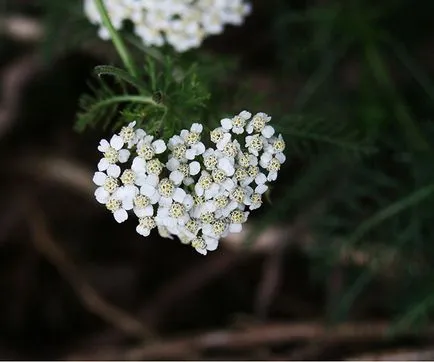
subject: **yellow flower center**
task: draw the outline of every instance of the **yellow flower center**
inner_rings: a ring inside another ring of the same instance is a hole
[[[163,197],[170,197],[172,196],[175,189],[175,187],[173,183],[168,179],[167,178],[160,181],[158,188],[159,192]]]
[[[154,229],[152,228],[156,227],[156,223],[153,217],[147,216],[146,217],[140,218],[139,219],[139,224],[140,226],[149,230]]]
[[[120,132],[120,135],[125,142],[128,142],[133,140],[134,136],[134,132],[133,128],[129,127],[123,127]]]
[[[114,148],[110,147],[104,154],[104,156],[108,161],[110,164],[114,164],[114,163],[118,162],[119,158],[118,157],[118,150],[117,152]]]
[[[176,202],[170,206],[169,213],[169,215],[174,218],[178,218],[184,215],[185,211],[185,207],[181,204]]]
[[[244,212],[240,211],[242,210],[235,209],[237,210],[233,210],[230,214],[230,219],[232,223],[239,224],[243,223],[245,220]]]
[[[137,149],[137,154],[141,157],[146,160],[150,160],[154,157],[155,153],[153,149],[150,145],[144,144]]]
[[[136,207],[140,208],[144,208],[150,205],[150,201],[149,197],[148,197],[144,195],[137,195],[134,199],[134,203]]]
[[[135,172],[130,169],[128,169],[124,171],[121,177],[121,182],[122,180],[123,184],[128,185],[134,184],[135,180]]]
[[[146,169],[149,174],[159,175],[162,171],[163,170],[163,166],[161,162],[157,159],[152,159],[146,163]]]
[[[112,193],[118,188],[118,180],[112,177],[107,177],[104,183],[103,187],[107,192]]]
[[[232,198],[239,203],[243,203],[244,199],[246,195],[246,194],[243,188],[239,187],[236,187],[231,193]]]
[[[204,249],[206,248],[206,243],[204,239],[200,236],[192,240],[191,244],[193,248]]]
[[[121,208],[121,201],[116,199],[111,199],[106,203],[106,207],[109,211],[114,212],[119,209]]]

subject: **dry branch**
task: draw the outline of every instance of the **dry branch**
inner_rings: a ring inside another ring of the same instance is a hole
[[[348,323],[332,327],[313,322],[309,323],[298,323],[254,325],[244,330],[224,330],[208,332],[188,337],[175,338],[135,348],[127,352],[123,358],[130,360],[175,359],[184,359],[190,356],[199,355],[208,350],[240,350],[285,343],[316,340],[329,343],[338,343],[358,341],[374,341],[385,340],[389,337],[388,333],[390,325],[386,322],[373,321],[361,323]],[[426,334],[434,335],[434,326],[421,331]],[[414,331],[403,331],[400,335],[408,336],[417,333]]]

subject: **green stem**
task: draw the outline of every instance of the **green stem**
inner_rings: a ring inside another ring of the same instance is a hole
[[[103,0],[95,0],[97,8],[102,20],[103,25],[107,28],[109,32],[114,45],[125,66],[128,71],[132,76],[137,77],[138,73],[133,61],[122,39],[117,31],[113,26],[111,22],[107,11],[104,5]]]
[[[129,102],[133,102],[145,104],[149,104],[158,107],[165,107],[164,105],[156,103],[152,98],[153,97],[145,97],[138,95],[125,95],[121,96],[115,96],[101,101],[97,103],[92,107],[92,111],[101,107],[116,103]]]

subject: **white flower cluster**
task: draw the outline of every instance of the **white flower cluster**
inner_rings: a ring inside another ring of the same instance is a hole
[[[285,143],[281,135],[275,136],[275,130],[269,123],[271,117],[264,113],[258,113],[253,116],[248,111],[242,111],[239,115],[221,120],[221,126],[210,132],[210,141],[214,146],[207,149],[202,141],[203,126],[195,122],[189,130],[183,129],[181,133],[170,138],[167,143],[160,139],[156,140],[141,129],[135,129],[135,122],[123,127],[119,134],[113,135],[110,141],[102,140],[98,148],[103,155],[93,179],[95,184],[99,186],[95,192],[96,199],[112,212],[117,222],[124,222],[128,217],[128,211],[132,211],[138,218],[137,233],[147,237],[153,228],[157,228],[161,236],[166,237],[178,236],[182,243],[189,244],[199,252],[203,254],[216,249],[220,238],[231,232],[240,232],[251,210],[259,208],[262,203],[262,195],[268,188],[267,183],[275,180],[282,163],[285,162]],[[122,171],[119,164],[125,164],[132,160]]]
[[[121,29],[125,20],[133,22],[135,34],[140,37],[146,46],[161,46],[165,43],[172,45],[179,53],[199,46],[207,35],[222,33],[225,24],[239,25],[243,23],[244,17],[250,13],[252,7],[244,0],[103,0],[112,23],[116,29]],[[84,0],[84,12],[91,22],[99,26],[99,36],[104,39],[109,39],[110,35],[108,31],[103,25],[94,0]]]

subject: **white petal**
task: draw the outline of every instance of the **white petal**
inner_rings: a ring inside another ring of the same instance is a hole
[[[100,141],[100,145],[98,146],[98,150],[101,152],[105,152],[109,149],[110,145],[107,140],[103,139]]]
[[[155,187],[158,185],[159,181],[159,177],[157,175],[151,174],[153,175],[148,175],[146,182],[147,184],[152,186]]]
[[[232,164],[228,158],[221,158],[220,160],[219,158],[218,164],[219,168],[225,172],[227,176],[231,176],[234,174],[235,170]]]
[[[170,206],[172,203],[172,198],[162,197],[160,197],[159,202],[160,205],[164,207],[165,206]]]
[[[138,172],[140,173],[136,173],[135,184],[139,186],[141,186],[145,184],[148,177],[148,175],[147,174],[143,172]]]
[[[255,181],[257,185],[264,184],[267,180],[266,176],[264,175],[266,174],[260,173],[256,176]]]
[[[149,236],[150,232],[150,230],[139,225],[136,228],[136,232],[141,235],[147,237],[145,236]]]
[[[214,238],[207,238],[205,239],[207,246],[207,250],[212,251],[216,250],[218,246],[219,242],[219,240]]]
[[[232,127],[232,120],[228,118],[225,118],[220,121],[222,127],[226,130],[230,130]]]
[[[142,129],[137,129],[135,132],[135,134],[136,142],[146,136],[146,132]]]
[[[119,223],[121,223],[127,220],[128,216],[127,212],[123,209],[118,209],[113,213],[115,220]]]
[[[169,171],[173,171],[179,168],[180,162],[178,160],[174,158],[170,158],[166,164],[166,166]]]
[[[191,131],[197,133],[201,133],[203,129],[203,125],[198,123],[193,123],[191,127]]]
[[[154,149],[156,154],[160,154],[166,151],[167,147],[164,141],[162,140],[157,140],[152,143],[152,145]]]
[[[227,190],[230,191],[234,189],[235,187],[235,182],[231,179],[229,178],[225,180],[222,184],[222,185],[226,191]]]
[[[195,161],[194,161],[189,164],[189,173],[194,176],[195,175],[196,175],[200,172],[201,168],[199,162]]]
[[[146,162],[143,158],[139,157],[135,157],[132,163],[131,169],[136,172],[139,173],[141,172],[144,173],[146,172]]]
[[[258,185],[255,189],[255,193],[262,194],[266,192],[268,188],[268,186],[264,184],[262,184]]]
[[[230,224],[229,229],[230,232],[233,233],[240,233],[242,230],[242,224]]]
[[[210,224],[206,224],[202,226],[202,233],[205,235],[213,235],[212,226]]]
[[[97,167],[99,171],[104,171],[108,169],[106,168],[108,168],[110,164],[106,158],[102,158],[99,162]]]
[[[125,198],[122,203],[122,208],[126,210],[132,210],[134,205],[133,204],[133,199],[131,198]]]
[[[277,172],[273,171],[275,172],[269,172],[268,177],[267,176],[268,181],[275,181],[277,178]]]
[[[240,112],[239,116],[243,118],[244,120],[248,120],[251,116],[251,113],[245,110],[241,111],[243,112]]]
[[[186,197],[186,193],[183,189],[179,188],[177,188],[172,196],[174,201],[181,203],[183,202],[185,197]]]
[[[190,177],[186,178],[183,181],[184,185],[188,186],[194,183],[194,179]]]
[[[140,193],[143,195],[150,197],[154,196],[156,192],[156,190],[153,186],[148,184],[144,184],[140,189]]]
[[[102,186],[107,178],[107,175],[105,173],[101,172],[95,172],[94,176],[93,177],[93,181],[96,185],[101,186]]]
[[[124,141],[123,141],[122,137],[121,137],[117,135],[113,135],[110,141],[110,145],[116,150],[120,150],[123,146],[124,145]]]
[[[277,153],[275,156],[278,161],[282,164],[286,161],[286,157],[283,153],[279,152],[281,153]]]
[[[120,176],[121,170],[119,166],[117,165],[111,164],[107,169],[107,174],[112,177],[117,178]]]
[[[94,194],[96,198],[97,201],[102,204],[106,204],[110,196],[109,192],[105,190],[101,187],[100,187],[98,188],[97,188]]]
[[[272,157],[273,157],[271,153],[270,153],[267,152],[262,154],[260,159],[263,163],[267,164],[271,161]]]
[[[189,131],[185,129],[183,129],[182,131],[181,129],[180,135],[184,140],[186,139],[189,133]]]
[[[261,133],[264,137],[269,138],[273,136],[275,132],[274,128],[272,126],[268,125],[266,126],[265,126]]]
[[[250,134],[253,132],[253,125],[250,121],[246,128],[247,133]]]
[[[176,185],[180,185],[182,182],[184,178],[184,176],[180,171],[176,170],[172,172],[171,172],[169,176],[169,179],[173,181],[175,184]]]
[[[130,155],[130,151],[126,150],[127,149],[123,149],[119,151],[119,161],[122,163],[124,163],[128,161]]]
[[[175,219],[171,217],[165,219],[166,226],[169,228],[173,228],[177,226],[177,222],[176,219]]]
[[[245,130],[241,127],[235,127],[231,130],[236,134],[242,134],[244,131]]]
[[[199,253],[203,255],[207,255],[207,251],[208,250],[204,249],[195,248],[195,250]]]
[[[206,148],[205,149],[205,145],[201,142],[199,142],[194,145],[195,152],[196,150],[196,155],[200,155],[204,153]]]
[[[185,154],[185,157],[189,160],[193,160],[195,158],[196,154],[196,150],[194,148],[190,148],[189,150],[188,148]]]
[[[183,203],[187,210],[191,209],[191,208],[194,204],[194,200],[192,196],[190,195],[186,195],[186,196],[183,201]]]
[[[200,183],[196,183],[195,186],[195,192],[198,196],[202,196],[204,192],[204,189],[198,184]]]

